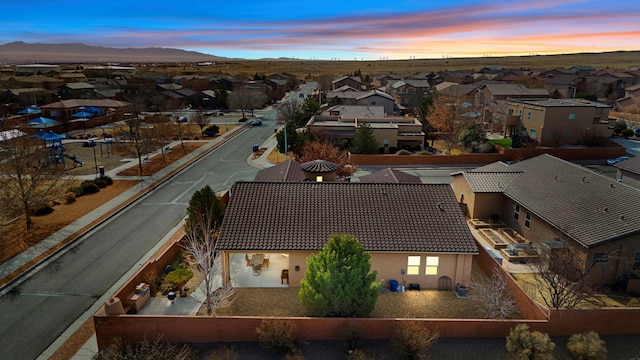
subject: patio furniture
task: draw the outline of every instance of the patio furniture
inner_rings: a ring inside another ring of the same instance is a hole
[[[251,258],[251,262],[252,266],[262,266],[263,261],[265,257],[265,255],[263,254],[254,254]]]
[[[284,284],[285,279],[286,281],[286,283],[289,284],[289,273],[288,269],[283,269],[281,273],[281,284]]]
[[[253,275],[256,276],[260,275],[262,270],[261,269],[261,265],[255,265],[252,267],[253,271]]]
[[[251,260],[247,254],[245,254],[245,256],[246,266],[249,267],[252,265]]]
[[[262,264],[262,268],[266,268],[268,271],[269,263],[269,258],[266,258],[266,256],[263,260]]]

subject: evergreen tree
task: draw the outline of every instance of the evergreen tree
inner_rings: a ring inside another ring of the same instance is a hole
[[[377,274],[377,270],[370,272],[371,265],[370,254],[364,250],[359,240],[348,235],[342,235],[336,234],[331,237],[325,248],[315,255],[308,258],[306,275],[301,281],[301,286],[298,296],[310,316],[347,317],[363,317],[367,315],[374,309],[381,283],[375,281]]]
[[[203,234],[202,231],[215,232],[220,227],[225,211],[225,206],[210,186],[206,186],[195,192],[189,202],[189,206],[187,209],[187,219],[185,225],[186,231],[195,231],[199,232],[198,238],[203,239],[211,237],[211,234]]]
[[[374,136],[373,131],[368,123],[360,123],[356,131],[351,151],[356,154],[373,154],[378,153],[379,146]]]

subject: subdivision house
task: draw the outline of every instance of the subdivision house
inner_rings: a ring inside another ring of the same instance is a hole
[[[245,262],[245,254],[258,253],[267,255],[285,254],[288,260],[278,272],[287,270],[289,286],[298,287],[305,273],[307,257],[322,249],[333,234],[346,234],[356,237],[372,255],[372,269],[378,269],[378,280],[405,282],[407,287],[451,289],[457,283],[468,284],[470,280],[472,259],[478,252],[474,238],[457,203],[450,184],[401,184],[379,183],[313,182],[238,182],[233,185],[218,238],[217,247],[222,253],[222,281],[234,283],[229,268]]]
[[[573,144],[578,144],[593,136],[609,137],[613,131],[609,127],[608,117],[611,106],[605,104],[582,99],[510,99],[506,101],[506,118],[504,131],[506,135],[514,135],[535,140],[542,146],[559,146]]]
[[[328,102],[333,99],[337,99],[341,105],[379,106],[384,106],[384,114],[391,115],[395,113],[395,105],[394,98],[390,96],[390,95],[378,90],[371,90],[367,91],[335,91],[327,92],[326,98]]]
[[[342,76],[332,81],[332,89],[334,90],[340,88],[344,86],[348,86],[357,90],[364,90],[365,86],[360,78],[356,76]]]
[[[383,106],[339,106],[330,107],[320,115],[313,116],[306,124],[306,131],[317,137],[331,138],[335,140],[346,139],[354,139],[357,128],[362,123],[367,123],[371,128],[380,148],[387,152],[392,148],[397,149],[418,149],[422,146],[425,134],[422,130],[422,123],[413,117],[386,116]]]
[[[616,100],[616,110],[623,112],[627,112],[640,111],[640,84],[632,86],[626,88],[624,97]]]
[[[454,173],[453,188],[456,198],[470,219],[497,219],[529,242],[539,244],[548,241],[560,241],[570,249],[580,254],[586,267],[594,263],[596,267],[591,273],[590,282],[594,285],[614,284],[624,279],[640,279],[640,203],[633,200],[640,196],[639,190],[581,166],[546,154],[508,165],[501,162],[494,163],[469,171]]]

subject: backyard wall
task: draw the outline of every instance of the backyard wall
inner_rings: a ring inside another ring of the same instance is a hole
[[[304,317],[286,318],[297,324],[297,339],[309,341],[320,340],[341,340],[342,328],[346,322],[353,322],[360,330],[364,339],[392,339],[397,323],[416,320],[426,323],[429,329],[437,331],[442,338],[489,337],[506,337],[513,326],[522,323],[527,324],[531,329],[547,333],[553,336],[566,336],[591,330],[601,335],[616,334],[638,334],[637,321],[640,317],[640,308],[613,308],[589,310],[546,310],[533,301],[519,285],[496,261],[483,247],[479,245],[479,255],[475,258],[479,265],[488,275],[496,269],[505,274],[510,288],[524,318],[515,320],[471,319],[384,319],[308,318]],[[156,340],[161,334],[164,340],[173,343],[253,342],[258,341],[255,330],[264,318],[260,317],[233,317],[120,315],[106,316],[103,308],[94,315],[94,325],[99,350],[106,348],[114,338],[118,337],[131,344],[144,340]],[[138,284],[143,278],[142,274],[151,269],[162,271],[180,249],[177,243],[181,235],[177,235],[170,240],[163,254],[153,259],[117,292],[116,296],[124,296]]]
[[[353,165],[431,165],[458,164],[487,164],[499,161],[518,161],[537,156],[546,153],[562,159],[570,161],[591,160],[604,160],[626,155],[626,148],[615,143],[611,142],[610,146],[606,147],[578,148],[527,148],[505,149],[498,147],[499,152],[490,154],[484,153],[474,153],[455,155],[402,155],[384,154],[377,155],[349,154],[349,162]]]

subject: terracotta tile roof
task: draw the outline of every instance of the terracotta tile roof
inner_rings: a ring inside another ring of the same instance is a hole
[[[400,184],[283,182],[277,183],[253,182],[238,182],[231,188],[230,197],[218,238],[218,248],[222,250],[313,251],[321,249],[333,233],[345,233],[358,237],[366,250],[376,252],[465,253],[477,253],[476,244],[449,184]]]
[[[522,173],[518,171],[488,172],[473,171],[462,173],[465,179],[474,193],[502,192],[517,180]]]
[[[605,242],[640,233],[640,202],[634,200],[640,198],[639,190],[578,165],[545,154],[509,165],[509,171],[517,170],[523,173],[503,192],[507,196],[584,246],[591,247]]]
[[[300,167],[300,163],[294,160],[287,160],[287,161],[268,168],[259,170],[254,179],[254,181],[263,182],[289,182],[302,181],[304,178],[304,173]]]
[[[640,174],[640,156],[635,156],[637,157],[631,157],[630,159],[614,164],[614,168],[615,167],[622,170],[636,174]]]
[[[359,177],[359,182],[362,183],[422,183],[420,177],[389,168],[388,168],[366,175]]]
[[[305,172],[316,173],[328,173],[337,171],[340,166],[334,163],[324,160],[311,160],[313,161],[306,162],[300,165],[300,169]]]

